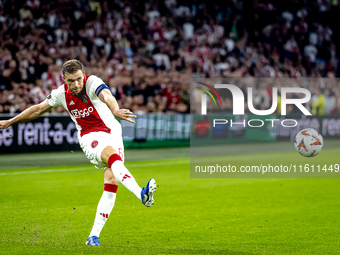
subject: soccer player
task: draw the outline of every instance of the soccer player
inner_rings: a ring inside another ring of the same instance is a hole
[[[66,83],[53,90],[46,100],[25,110],[20,114],[8,120],[0,121],[0,128],[4,129],[16,123],[30,120],[36,118],[49,111],[54,107],[61,105],[67,110],[75,124],[78,131],[78,136],[79,144],[89,160],[99,169],[104,169],[104,191],[98,205],[94,224],[91,232],[86,242],[86,245],[95,246],[101,246],[99,240],[99,235],[115,204],[116,194],[119,182],[135,195],[145,206],[150,207],[154,203],[153,194],[156,190],[156,183],[154,179],[150,179],[145,188],[140,188],[133,176],[124,165],[124,149],[122,137],[122,129],[120,124],[114,117],[134,123],[132,118],[136,118],[129,109],[119,109],[117,102],[108,88],[101,79],[93,75],[85,75],[84,66],[77,60],[73,59],[68,61],[63,64],[62,69],[63,78]]]

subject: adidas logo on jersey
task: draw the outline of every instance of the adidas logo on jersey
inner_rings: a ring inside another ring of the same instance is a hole
[[[69,105],[74,105],[75,103],[73,101],[72,99]]]

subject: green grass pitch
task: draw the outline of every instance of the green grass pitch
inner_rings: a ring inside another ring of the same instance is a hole
[[[150,177],[155,178],[159,186],[155,196],[155,205],[148,209],[120,184],[118,189],[116,204],[101,234],[101,247],[90,247],[84,245],[92,226],[97,205],[103,190],[103,173],[90,165],[60,166],[11,169],[0,170],[0,213],[0,254],[340,254],[340,248],[340,179],[198,179],[190,178],[189,158],[178,158],[149,161],[126,162],[127,166],[141,186],[145,185]],[[334,160],[335,155],[340,155],[340,148],[326,148],[314,160]],[[268,158],[279,158],[283,155],[277,152],[266,152],[258,155],[257,160]],[[292,150],[283,154],[287,157],[296,157],[297,152]],[[11,158],[17,160],[18,155],[6,155],[5,163]],[[37,158],[45,154],[34,154]]]

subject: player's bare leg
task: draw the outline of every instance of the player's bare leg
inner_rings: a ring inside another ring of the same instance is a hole
[[[114,206],[116,198],[116,194],[118,186],[118,181],[115,177],[111,169],[107,167],[104,170],[104,191],[100,200],[98,204],[96,215],[93,227],[88,239],[87,240],[86,244],[92,246],[100,246],[99,240],[98,240],[100,233],[108,218]]]
[[[121,158],[117,153],[113,147],[109,146],[102,151],[101,158],[103,162],[108,164],[111,168],[114,175],[120,183],[135,195],[138,199],[142,201],[142,203],[148,207],[155,203],[153,199],[153,194],[156,190],[156,183],[154,179],[150,179],[146,187],[142,189],[137,183],[135,179],[129,171],[125,166]]]

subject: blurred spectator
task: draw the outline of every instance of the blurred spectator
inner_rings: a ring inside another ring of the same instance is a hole
[[[49,94],[50,93],[49,90],[48,90],[44,88],[44,84],[42,80],[41,79],[37,79],[35,83],[36,83],[36,86],[31,90],[30,91],[30,96],[32,97],[35,104],[38,104],[44,101]]]
[[[313,65],[315,64],[317,53],[318,55],[318,51],[317,49],[313,44],[311,40],[309,43],[309,45],[304,46],[304,54],[307,58],[307,61],[311,63]]]
[[[187,40],[193,38],[194,34],[194,29],[195,29],[194,25],[190,22],[190,19],[187,19],[187,23],[186,21],[183,25],[184,39]]]
[[[325,113],[326,104],[325,101],[325,96],[321,94],[321,93],[319,89],[320,88],[316,88],[315,90],[315,94],[312,99],[312,115],[324,115]]]
[[[166,70],[170,70],[171,67],[170,62],[169,56],[166,53],[165,55],[165,51],[163,49],[158,53],[154,54],[152,57],[155,61],[155,62],[157,69]]]
[[[234,78],[243,77],[264,78],[268,77],[293,78],[315,78],[328,77],[332,79],[339,76],[339,39],[337,25],[340,20],[339,9],[336,2],[319,0],[314,3],[289,0],[285,2],[260,0],[219,2],[213,1],[185,1],[167,0],[163,1],[89,0],[70,2],[66,5],[61,1],[54,1],[47,5],[44,1],[34,0],[20,2],[13,0],[7,2],[0,10],[0,112],[20,112],[23,108],[42,101],[52,90],[63,84],[61,69],[62,62],[75,57],[84,63],[87,74],[95,74],[104,80],[122,107],[129,108],[141,112],[176,112],[185,113],[189,111],[189,86],[191,78]],[[330,114],[339,113],[340,100],[339,82],[335,80],[324,88],[319,83],[310,87],[314,97],[311,109],[318,114]],[[265,108],[270,106],[271,94],[261,85],[253,90],[256,107]],[[63,112],[63,108],[56,108],[55,112]]]

